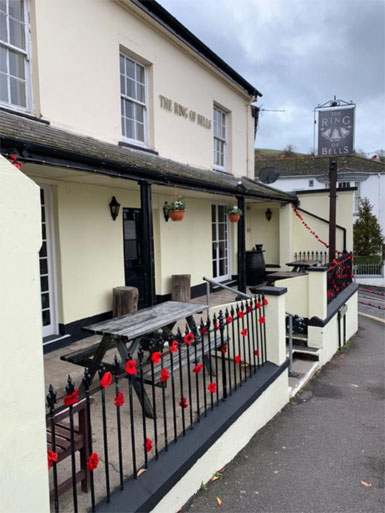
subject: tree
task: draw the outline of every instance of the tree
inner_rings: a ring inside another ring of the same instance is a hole
[[[284,148],[283,153],[283,155],[286,157],[294,156],[296,155],[295,150],[296,149],[294,145],[293,144],[289,144]]]
[[[385,162],[385,150],[381,149],[380,149],[375,152],[375,155],[376,153],[378,159],[382,162]]]
[[[363,198],[360,202],[358,218],[353,227],[354,253],[359,256],[373,256],[379,254],[381,251],[383,242],[383,238],[380,225],[376,217],[372,212],[372,206],[370,203],[368,198]]]

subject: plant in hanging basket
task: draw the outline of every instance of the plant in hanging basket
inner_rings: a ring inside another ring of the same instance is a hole
[[[181,197],[177,198],[174,202],[167,204],[166,209],[172,221],[181,221],[184,217],[186,207],[185,200]]]
[[[226,210],[227,213],[229,218],[230,222],[237,223],[240,219],[241,215],[243,215],[243,213],[241,209],[237,206],[235,205],[233,206],[228,206]]]

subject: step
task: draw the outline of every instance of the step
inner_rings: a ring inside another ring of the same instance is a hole
[[[293,359],[296,360],[306,360],[315,361],[315,362],[319,361],[319,355],[320,351],[319,348],[308,347],[293,345]],[[288,346],[287,347],[287,356],[289,355]]]

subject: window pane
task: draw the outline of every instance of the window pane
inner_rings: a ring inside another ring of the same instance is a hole
[[[126,81],[126,95],[134,99],[136,99],[135,84],[134,80],[128,79]]]
[[[15,105],[26,107],[26,101],[25,82],[20,81],[11,77],[10,81],[11,103]]]
[[[17,19],[17,20],[24,21],[23,4],[22,0],[10,0],[9,5],[9,15]]]
[[[1,46],[0,47],[0,71],[7,73],[7,50]]]
[[[124,135],[129,138],[133,139],[135,138],[134,129],[134,121],[130,120],[131,119],[126,119],[125,124],[125,133]]]
[[[4,42],[8,42],[7,31],[6,20],[6,16],[0,13],[0,40]]]
[[[137,72],[136,78],[139,83],[144,84],[144,68],[141,66],[137,64],[136,67],[136,74]]]
[[[48,273],[48,265],[47,260],[46,258],[42,258],[41,260],[40,258],[40,274],[43,275],[47,275]]]
[[[46,228],[46,226],[44,222],[42,225],[42,239],[45,240],[47,239]]]
[[[145,90],[144,86],[138,83],[137,84],[137,92],[136,99],[141,102],[144,103],[145,101]]]
[[[125,79],[124,75],[121,74],[120,76],[120,80],[121,94],[126,95],[125,83]]]
[[[48,291],[48,276],[44,276],[40,278],[41,284],[41,292]]]
[[[132,78],[133,80],[135,77],[135,63],[130,60],[126,58],[126,74],[127,76]]]
[[[9,51],[9,56],[10,74],[13,76],[23,79],[25,79],[24,60],[24,59],[23,55],[17,53],[12,51]]]
[[[48,310],[46,310],[42,312],[43,326],[46,326],[50,324],[50,311]]]
[[[143,124],[144,122],[144,107],[140,106],[141,105],[136,105],[136,117],[135,119],[139,122]]]
[[[7,76],[2,73],[0,73],[0,100],[2,101],[9,102],[8,93]]]
[[[0,11],[6,12],[6,0],[0,0]]]
[[[120,55],[120,72],[121,74],[125,74],[125,60],[124,56]]]
[[[46,241],[44,241],[41,247],[39,254],[40,257],[46,257],[47,255],[47,245]]]
[[[10,40],[11,44],[19,48],[21,48],[25,49],[25,33],[24,24],[22,24],[16,21],[11,18],[9,18],[10,32]]]
[[[134,119],[134,105],[132,102],[126,101],[125,102],[125,115],[127,118]]]
[[[42,303],[42,309],[49,308],[49,294],[47,293],[45,293],[41,295]]]
[[[137,130],[137,140],[144,142],[144,125],[139,123],[136,124]]]

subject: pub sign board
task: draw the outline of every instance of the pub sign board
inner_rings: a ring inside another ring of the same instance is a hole
[[[355,107],[351,108],[339,108],[323,110],[319,110],[318,115],[318,156],[328,156],[349,155],[353,154],[354,148],[354,119]]]

